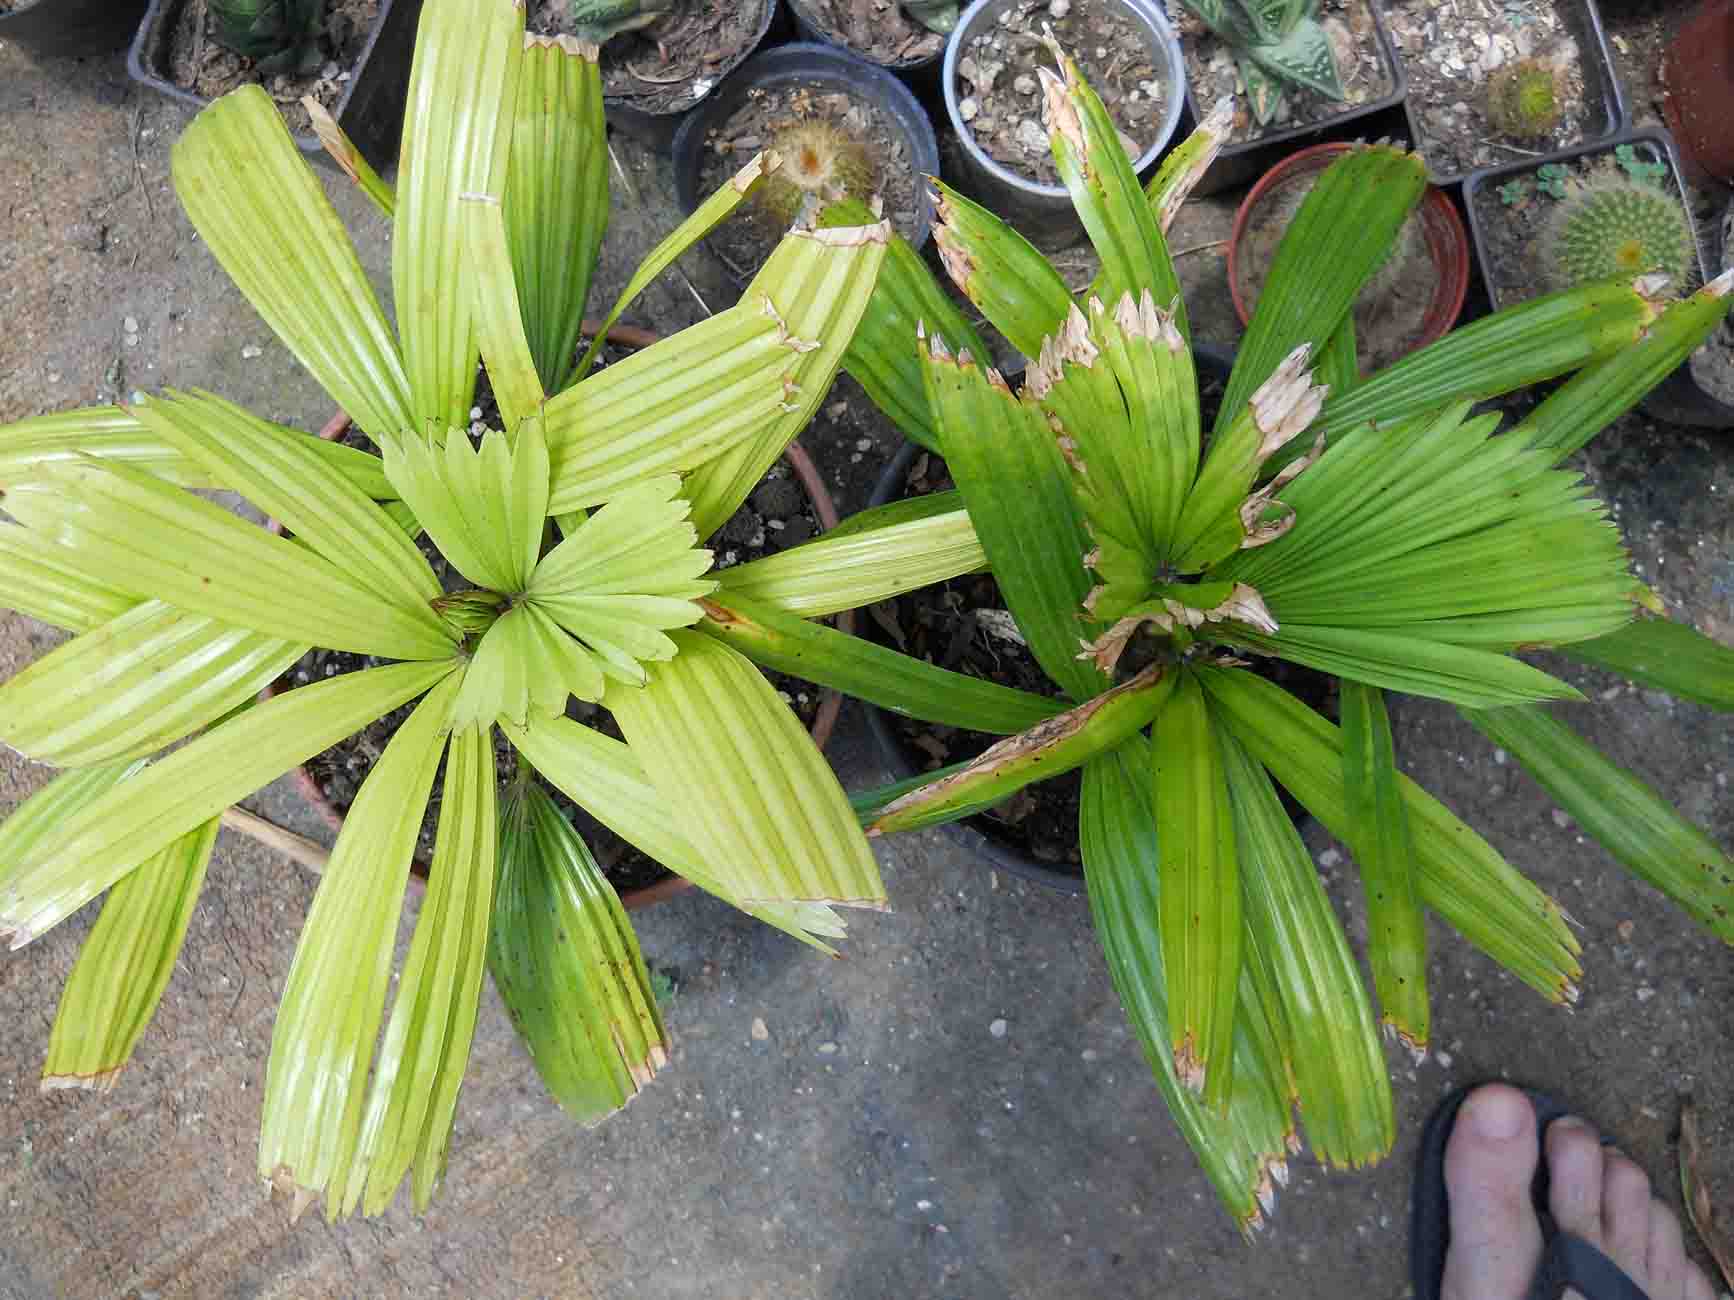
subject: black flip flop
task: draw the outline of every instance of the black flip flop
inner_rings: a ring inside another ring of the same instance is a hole
[[[1410,1241],[1413,1293],[1417,1300],[1440,1300],[1445,1258],[1450,1239],[1444,1165],[1446,1145],[1462,1103],[1476,1085],[1451,1093],[1436,1109],[1424,1129],[1413,1189]],[[1649,1300],[1645,1292],[1601,1250],[1579,1236],[1561,1231],[1547,1210],[1549,1177],[1545,1159],[1539,1161],[1531,1195],[1541,1226],[1544,1248],[1542,1261],[1527,1300],[1557,1300],[1568,1286],[1590,1300]],[[1550,1123],[1571,1112],[1554,1098],[1534,1090],[1523,1089],[1536,1113],[1538,1144]]]

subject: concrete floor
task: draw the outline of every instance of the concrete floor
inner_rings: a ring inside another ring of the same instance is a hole
[[[1573,1097],[1673,1196],[1676,1095],[1697,1094],[1715,1186],[1734,1197],[1734,958],[1577,834],[1543,795],[1445,708],[1408,702],[1399,713],[1399,747],[1411,772],[1479,827],[1582,922],[1588,976],[1575,1013],[1548,1008],[1436,925],[1431,970],[1439,1053],[1417,1070],[1393,1054],[1402,1137],[1384,1167],[1351,1177],[1302,1166],[1260,1241],[1242,1243],[1168,1120],[1115,1001],[1082,904],[989,872],[941,833],[896,839],[879,848],[895,911],[852,918],[844,962],[826,962],[705,897],[684,897],[638,918],[646,956],[677,975],[674,1065],[631,1109],[596,1130],[575,1130],[546,1098],[491,989],[485,998],[443,1196],[422,1220],[400,1204],[376,1222],[291,1224],[253,1176],[259,1096],[272,1015],[314,881],[286,861],[225,832],[175,980],[122,1085],[110,1096],[37,1095],[36,1075],[61,985],[93,915],[88,910],[0,967],[0,1297],[439,1295],[850,1300],[1090,1296],[1404,1295],[1408,1167],[1420,1122],[1441,1093],[1462,1082],[1503,1074]],[[0,51],[0,422],[168,384],[199,384],[302,428],[322,423],[330,404],[271,337],[192,235],[167,186],[168,147],[185,116],[127,85],[118,63],[33,63],[15,48]],[[1734,641],[1734,441],[1632,419],[1610,432],[1582,464],[1617,508],[1641,573],[1702,630]],[[1566,670],[1594,699],[1572,721],[1676,800],[1725,844],[1734,843],[1734,743],[1724,719],[1598,675]],[[646,207],[617,214],[600,289],[610,293],[674,218],[662,166],[622,144]],[[853,395],[850,413],[807,434],[810,449],[835,456],[848,506],[892,440]],[[1201,334],[1231,332],[1220,253],[1208,250],[1183,262]],[[387,229],[342,183],[327,185],[382,286]],[[641,323],[685,323],[699,310],[683,284],[666,276],[630,316]],[[848,714],[833,757],[850,786],[882,778],[858,720]],[[0,615],[0,674],[9,675],[49,643],[41,627]],[[1340,847],[1313,836],[1329,886],[1360,934],[1356,884]],[[1187,212],[1177,247],[1221,238],[1231,209],[1218,203]],[[319,833],[285,781],[253,801],[266,816]],[[42,780],[42,771],[0,755],[0,807],[9,808]],[[713,270],[689,257],[692,279],[714,304],[723,292]],[[859,435],[875,440],[861,462],[847,460]]]

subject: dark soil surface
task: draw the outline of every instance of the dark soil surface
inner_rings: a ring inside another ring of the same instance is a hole
[[[1412,213],[1398,234],[1391,257],[1363,290],[1355,305],[1357,355],[1362,373],[1373,373],[1419,345],[1440,278],[1417,213]],[[1284,234],[1321,172],[1299,174],[1265,192],[1258,207],[1250,214],[1236,256],[1235,268],[1240,296],[1250,309],[1256,302]]]
[[[1620,174],[1621,164],[1611,149],[1594,152],[1561,164],[1541,164],[1535,169],[1512,173],[1476,187],[1472,201],[1485,253],[1485,270],[1496,308],[1522,302],[1562,287],[1553,278],[1549,248],[1552,226],[1561,201],[1548,190],[1557,187],[1566,188],[1597,175]],[[1650,146],[1640,142],[1628,162],[1641,165],[1667,160]],[[1670,171],[1654,182],[1677,197],[1681,193]],[[1671,292],[1684,295],[1696,287],[1695,283],[1673,286]]]
[[[756,44],[769,0],[687,0],[642,29],[621,33],[602,45],[600,62],[605,95],[646,113],[671,114],[686,111],[712,90],[718,81],[747,57]],[[532,0],[528,10],[527,30],[545,34],[572,34],[572,21],[569,0]]]
[[[1160,130],[1171,89],[1161,78],[1160,64],[1150,51],[1146,30],[1115,4],[1068,2],[1062,17],[1054,17],[1046,0],[1015,0],[1000,11],[997,21],[976,28],[957,63],[959,111],[980,147],[997,162],[1028,179],[1047,185],[1060,184],[1043,121],[1038,67],[1053,69],[1053,58],[1041,40],[1049,27],[1064,49],[1076,60],[1122,135],[1130,157],[1140,158]]]
[[[1237,105],[1229,143],[1241,143],[1300,126],[1327,121],[1393,93],[1397,75],[1377,37],[1373,10],[1367,0],[1323,0],[1318,13],[1332,41],[1346,98],[1338,102],[1311,90],[1290,85],[1271,123],[1260,127],[1245,102],[1230,49],[1175,3],[1170,3],[1170,15],[1180,33],[1188,82],[1201,113],[1223,96],[1234,96]]]
[[[791,7],[833,41],[871,63],[893,68],[907,67],[934,59],[944,50],[945,38],[911,18],[896,0],[788,0]]]
[[[1477,167],[1506,164],[1526,155],[1551,153],[1601,135],[1609,129],[1609,109],[1599,77],[1593,74],[1594,44],[1584,7],[1578,0],[1514,0],[1499,6],[1439,5],[1427,0],[1392,0],[1384,14],[1408,78],[1410,107],[1421,138],[1416,142],[1435,177],[1456,176]],[[1515,64],[1527,58],[1554,72],[1559,119],[1551,130],[1529,139],[1505,135],[1489,121],[1488,89]]]
[[[377,20],[381,0],[327,0],[319,41],[320,65],[310,74],[279,74],[262,79],[253,60],[229,50],[218,42],[215,23],[204,0],[185,0],[174,14],[168,31],[162,72],[174,85],[211,100],[248,83],[261,83],[276,101],[292,133],[309,134],[313,124],[299,101],[309,94],[333,112],[353,77],[356,63]]]
[[[771,177],[748,203],[706,241],[739,281],[750,278],[805,208],[841,191],[864,201],[880,196],[884,212],[902,236],[914,238],[919,205],[909,143],[896,118],[870,100],[831,83],[815,81],[750,91],[745,103],[709,134],[701,160],[701,193],[711,194],[761,150],[776,149],[786,158],[782,172]]]

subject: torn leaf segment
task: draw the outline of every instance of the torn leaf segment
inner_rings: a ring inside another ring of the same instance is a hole
[[[594,1124],[628,1103],[668,1061],[668,1039],[635,935],[621,903],[584,842],[540,786],[525,782],[514,787],[501,810],[498,883],[488,944],[488,969],[549,1093],[577,1120]]]

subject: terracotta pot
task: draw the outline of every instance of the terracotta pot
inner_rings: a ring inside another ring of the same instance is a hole
[[[1448,195],[1438,187],[1429,186],[1417,210],[1428,254],[1437,272],[1435,288],[1416,339],[1407,350],[1411,352],[1442,337],[1453,326],[1462,310],[1468,285],[1471,252],[1467,229]],[[1253,216],[1267,196],[1280,186],[1324,170],[1355,145],[1344,142],[1329,142],[1300,150],[1270,169],[1251,189],[1236,212],[1227,251],[1227,275],[1235,310],[1243,325],[1249,324],[1255,302],[1247,302],[1241,291],[1239,270],[1243,238]]]
[[[835,504],[816,465],[798,441],[791,441],[783,454],[808,496],[823,532],[837,526],[839,519]],[[345,817],[326,796],[304,764],[294,768],[294,779],[301,794],[334,831],[341,829]],[[676,874],[620,896],[628,911],[645,907],[691,889],[691,882]],[[809,731],[816,746],[823,751],[828,744],[840,713],[842,695],[834,689],[825,690]],[[623,347],[642,348],[660,341],[655,333],[634,327],[617,325],[608,330],[608,340]],[[350,416],[340,411],[319,431],[319,438],[333,441],[349,429]],[[844,611],[836,617],[839,629],[849,634],[855,630],[854,611]],[[426,863],[413,863],[411,889],[420,889],[426,874]],[[286,689],[280,679],[261,693],[267,699]],[[282,523],[272,518],[265,525],[274,535],[282,533]],[[583,334],[593,338],[597,323],[585,320]]]
[[[1664,92],[1661,108],[1686,160],[1702,172],[1724,181],[1734,179],[1734,0],[1705,0],[1684,18],[1663,54],[1660,71]]]

